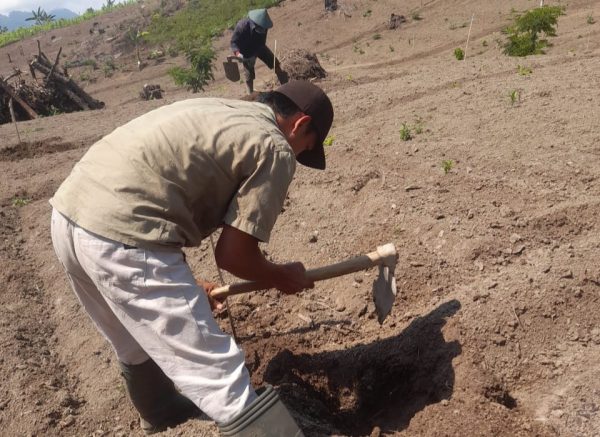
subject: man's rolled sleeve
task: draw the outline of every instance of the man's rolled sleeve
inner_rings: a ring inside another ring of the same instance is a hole
[[[282,209],[285,198],[295,170],[295,158],[291,152],[283,151],[276,151],[263,157],[258,163],[253,173],[243,181],[234,197],[231,201],[223,222],[254,237],[263,242],[268,242],[273,228],[279,214]]]

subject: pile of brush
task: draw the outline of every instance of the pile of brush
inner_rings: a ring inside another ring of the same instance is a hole
[[[41,50],[38,41],[38,54],[34,55],[29,65],[33,83],[27,83],[22,77],[22,72],[16,69],[14,73],[6,78],[0,77],[0,124],[15,121],[34,119],[40,116],[48,116],[60,113],[104,108],[104,103],[93,98],[68,76],[67,72],[58,65],[62,47],[58,53],[53,63]]]

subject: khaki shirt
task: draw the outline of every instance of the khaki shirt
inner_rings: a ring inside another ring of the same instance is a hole
[[[154,110],[124,125],[94,144],[75,167],[50,201],[54,208],[84,229],[109,239],[140,247],[194,246],[223,223],[227,224],[266,242],[281,209],[296,166],[295,154],[279,129],[273,111],[265,104],[212,98],[201,98],[183,101]]]

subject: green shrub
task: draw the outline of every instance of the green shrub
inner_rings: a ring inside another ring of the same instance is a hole
[[[556,31],[555,27],[559,16],[564,14],[564,6],[543,6],[529,11],[522,15],[517,16],[513,25],[504,30],[508,36],[508,41],[504,47],[504,53],[510,56],[524,56],[544,53],[543,49],[547,46],[547,40],[538,38],[541,32],[547,37],[556,36]]]
[[[460,61],[460,60],[464,60],[464,53],[463,49],[460,48],[456,48],[454,51],[454,55],[456,59]]]

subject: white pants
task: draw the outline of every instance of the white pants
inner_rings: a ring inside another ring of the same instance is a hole
[[[99,330],[112,346],[119,360],[127,364],[140,364],[151,358],[187,397],[212,419],[221,423],[232,419],[256,398],[244,361],[244,356],[231,337],[223,333],[214,319],[204,290],[198,285],[180,249],[150,250],[133,248],[88,232],[53,210],[51,228],[53,245],[57,255],[79,300]]]

